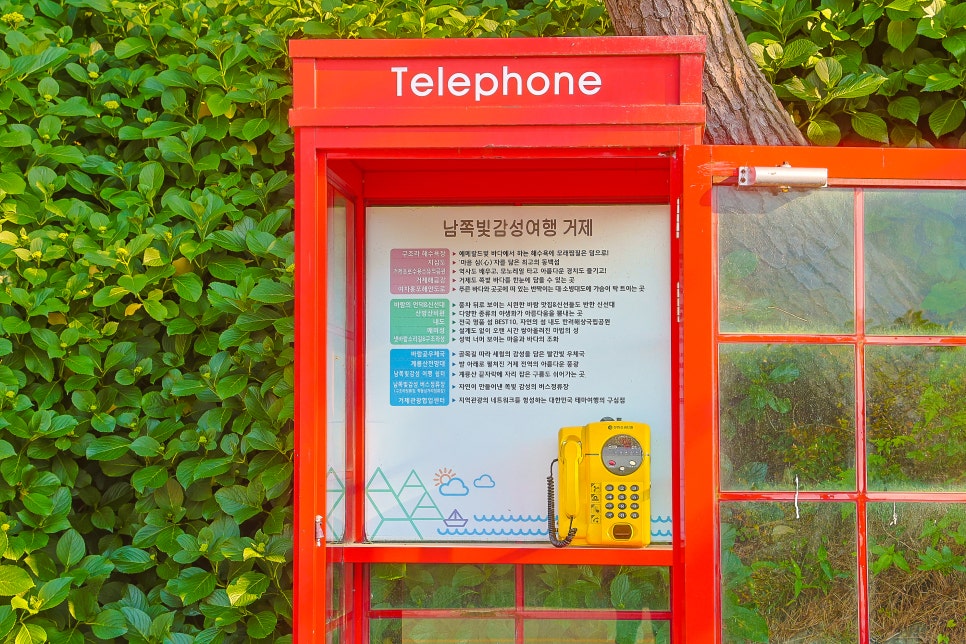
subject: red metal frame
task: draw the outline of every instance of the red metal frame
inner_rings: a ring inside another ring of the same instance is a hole
[[[716,225],[712,204],[713,185],[735,181],[739,165],[827,167],[831,186],[966,187],[966,153],[961,151],[700,146],[703,118],[700,87],[703,41],[695,38],[609,38],[416,41],[324,41],[291,43],[295,86],[291,122],[296,131],[296,323],[295,638],[300,643],[317,642],[339,628],[345,641],[367,642],[369,617],[459,616],[456,612],[375,611],[369,604],[369,565],[380,562],[514,564],[518,581],[516,607],[496,614],[515,618],[518,642],[523,640],[523,619],[586,618],[589,612],[526,610],[521,596],[524,564],[654,565],[671,567],[671,610],[647,614],[654,619],[671,619],[674,642],[721,642],[719,504],[724,501],[792,501],[794,492],[721,492],[718,473],[717,358],[719,345],[743,341],[854,345],[856,353],[856,490],[845,492],[801,492],[800,501],[848,501],[856,504],[859,638],[869,641],[866,505],[876,501],[966,501],[966,494],[869,492],[865,483],[864,348],[872,344],[966,345],[966,337],[865,337],[861,190],[857,191],[855,265],[856,333],[832,336],[733,334],[718,333]],[[675,540],[673,546],[635,550],[588,548],[558,550],[535,544],[367,545],[364,533],[364,363],[365,208],[370,205],[479,204],[489,203],[670,203],[672,216],[672,328],[673,430]],[[417,66],[453,64],[474,73],[511,63],[534,71],[553,61],[580,70],[581,60],[631,76],[633,67],[661,69],[663,88],[588,96],[553,105],[526,98],[465,107],[446,97],[432,104],[405,97],[396,104],[372,89],[388,77],[386,62]],[[316,547],[315,516],[324,514],[326,473],[325,336],[327,287],[325,206],[336,190],[355,204],[346,276],[351,320],[346,479],[347,524],[344,543]],[[328,563],[345,568],[345,612],[326,622]],[[603,612],[606,619],[640,619],[642,614]]]
[[[683,329],[685,349],[683,443],[684,479],[684,574],[689,602],[674,619],[684,618],[689,639],[705,642],[721,642],[720,554],[718,545],[719,503],[725,501],[823,501],[844,501],[856,504],[856,562],[858,585],[858,642],[869,643],[869,573],[866,530],[867,503],[885,501],[966,502],[966,493],[869,492],[867,484],[864,359],[866,345],[965,346],[966,338],[959,336],[865,336],[864,211],[863,187],[966,188],[966,151],[847,148],[685,147],[684,154],[683,289]],[[828,167],[830,186],[856,186],[855,212],[854,289],[856,312],[856,333],[844,335],[791,335],[719,333],[717,326],[717,220],[713,208],[712,191],[714,184],[735,183],[738,166],[776,166],[787,162],[796,167]],[[721,492],[718,475],[717,347],[724,344],[749,342],[852,345],[855,349],[856,489],[848,492]]]

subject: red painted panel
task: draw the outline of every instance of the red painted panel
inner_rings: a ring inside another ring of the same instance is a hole
[[[671,546],[658,545],[637,549],[574,547],[560,549],[554,548],[547,544],[481,544],[431,544],[362,544],[346,545],[342,553],[347,562],[378,563],[411,563],[484,564],[530,564],[671,566],[673,562],[673,550]]]
[[[699,125],[686,124],[682,125],[601,125],[515,126],[497,127],[485,126],[420,127],[416,128],[386,127],[316,127],[320,141],[325,141],[326,149],[336,151],[357,150],[364,153],[369,149],[381,149],[390,148],[412,150],[441,149],[485,149],[492,155],[508,150],[530,149],[533,157],[539,158],[547,147],[565,146],[572,148],[603,150],[609,148],[619,149],[649,147],[666,148],[701,143],[702,129]],[[290,120],[293,126],[312,124],[310,119],[302,123],[298,114],[292,113]]]
[[[685,54],[704,54],[705,37],[698,36],[639,37],[635,36],[600,38],[533,38],[493,39],[487,38],[465,39],[331,40],[297,40],[289,42],[289,52],[291,58],[397,58],[461,56],[498,57],[509,55],[522,57],[533,56],[599,56]]]
[[[467,58],[320,60],[316,68],[316,86],[324,89],[325,105],[340,109],[330,113],[333,119],[319,123],[380,125],[388,123],[436,125],[471,122],[544,123],[542,111],[551,108],[572,114],[570,122],[600,122],[594,114],[606,107],[620,108],[629,105],[676,105],[680,103],[678,58],[670,56],[652,57],[643,62],[635,58],[557,57],[541,58]],[[341,120],[354,116],[354,121]]]
[[[374,146],[370,128],[388,128],[378,136],[399,135],[398,129],[416,129],[419,137],[405,147],[488,145],[554,145],[554,137],[570,134],[552,126],[617,126],[623,135],[628,125],[654,127],[647,137],[634,140],[659,145],[699,143],[705,115],[701,92],[704,37],[684,36],[671,38],[628,37],[624,38],[381,40],[292,41],[290,48],[294,60],[296,88],[289,122],[295,127],[333,128],[329,134],[342,136],[325,144],[330,149]],[[486,139],[506,126],[535,126],[537,131],[510,129],[511,138],[505,143]],[[454,140],[443,142],[428,136],[446,127],[456,127]],[[562,145],[612,145],[599,140],[600,131],[596,143],[586,136]],[[485,127],[480,143],[471,142],[474,133],[463,128]],[[398,147],[397,141],[382,146]]]

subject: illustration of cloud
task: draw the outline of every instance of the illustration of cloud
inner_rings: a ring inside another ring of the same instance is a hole
[[[487,474],[482,474],[479,478],[475,479],[473,483],[475,488],[491,488],[495,487],[495,483],[491,476]]]
[[[464,496],[468,495],[469,491],[462,479],[458,478],[453,478],[439,486],[438,490],[441,495],[448,496]]]

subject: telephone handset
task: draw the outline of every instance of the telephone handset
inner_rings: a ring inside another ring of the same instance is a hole
[[[548,525],[551,543],[556,546],[576,545],[642,547],[650,544],[650,427],[646,424],[606,418],[582,427],[565,427],[559,430],[559,530],[555,523],[553,476],[548,477]]]

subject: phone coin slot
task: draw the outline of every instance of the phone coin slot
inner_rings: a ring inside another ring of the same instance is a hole
[[[613,526],[612,533],[615,540],[628,540],[632,537],[633,531],[632,526],[628,524],[617,524]]]

